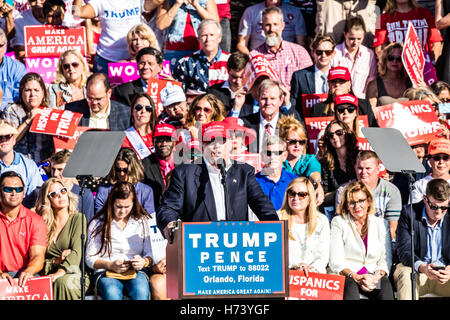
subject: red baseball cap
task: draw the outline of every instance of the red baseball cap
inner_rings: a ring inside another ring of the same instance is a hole
[[[219,137],[225,139],[227,138],[227,133],[225,123],[216,121],[212,121],[204,125],[202,125],[202,132],[203,142],[209,142],[214,139]]]
[[[253,129],[245,127],[242,119],[234,117],[227,117],[222,121],[226,126],[226,130],[228,134],[228,137],[230,137],[231,132],[236,131],[242,132],[244,133],[245,143],[247,145],[253,142],[256,138],[256,133]]]
[[[338,66],[330,68],[328,75],[328,82],[329,82],[336,79],[340,79],[344,80],[349,81],[351,80],[351,76],[349,71],[348,68],[341,66]]]
[[[163,123],[159,123],[161,124],[157,124],[154,129],[152,135],[153,138],[163,136],[167,136],[172,137],[175,141],[176,139],[176,130],[174,126],[169,124]]]
[[[450,140],[449,140],[445,138],[438,138],[431,141],[428,147],[428,155],[433,156],[431,155],[441,154],[439,153],[450,155]]]
[[[336,96],[335,101],[335,106],[337,106],[343,104],[351,104],[357,107],[358,109],[358,98],[350,94],[343,94],[345,95],[340,95]]]

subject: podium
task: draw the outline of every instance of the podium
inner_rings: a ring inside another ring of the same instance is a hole
[[[218,222],[178,222],[174,232],[173,242],[166,247],[167,272],[166,277],[168,298],[176,300],[180,299],[257,298],[286,298],[289,294],[288,245],[288,226],[287,221],[222,221]]]

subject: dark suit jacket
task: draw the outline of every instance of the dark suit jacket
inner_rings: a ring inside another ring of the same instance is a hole
[[[170,221],[175,221],[180,218],[184,222],[203,221],[217,221],[216,209],[213,190],[210,181],[206,164],[182,164],[176,167],[172,172],[169,187],[163,195],[160,207],[156,210],[157,224],[162,231]],[[268,220],[279,220],[278,216],[269,198],[265,195],[255,177],[254,169],[247,164],[233,162],[233,164],[227,172],[227,177],[226,181],[230,204],[231,213],[229,215],[227,220],[239,221],[248,221],[248,205],[261,221]]]
[[[111,100],[110,106],[109,125],[110,131],[123,131],[130,127],[130,118],[131,116],[130,109],[128,106],[121,104],[116,101]],[[82,118],[78,126],[89,126],[90,110],[86,99],[66,104],[65,109],[83,114]]]
[[[113,89],[113,100],[130,107],[134,97],[136,94],[144,92],[143,85],[141,79],[141,78],[126,83],[124,83],[117,86]]]
[[[233,108],[234,104],[234,99],[231,98],[231,94],[228,88],[224,88],[222,87],[225,82],[221,82],[212,86],[207,89],[207,93],[213,94],[220,100],[224,103],[227,113]],[[245,101],[240,111],[239,116],[240,118],[253,113],[254,100],[251,94],[247,93]]]
[[[398,224],[396,233],[397,251],[397,255],[400,261],[403,265],[411,267],[411,244],[410,221],[411,217],[410,206],[405,204],[402,209]],[[425,206],[423,201],[422,201],[412,205],[414,234],[414,261],[420,260],[424,260],[427,250],[427,226],[426,222],[422,221],[422,214],[424,206]],[[443,218],[442,227],[442,256],[446,265],[450,265],[450,220],[448,212]]]
[[[162,195],[164,193],[165,189],[164,183],[163,179],[158,160],[157,160],[156,156],[153,152],[151,155],[141,160],[144,168],[144,178],[143,183],[149,185],[153,190],[155,209],[159,207]]]
[[[314,74],[315,69],[315,65],[299,70],[295,71],[292,76],[291,80],[290,99],[292,107],[294,107],[301,116],[304,117],[303,113],[302,102],[302,94],[311,94],[316,93]]]
[[[372,127],[378,127],[378,124],[369,101],[365,99],[358,99],[358,111],[360,115],[367,115],[368,117],[369,126]],[[316,117],[333,116],[334,114],[330,109],[327,114],[325,111],[327,103],[326,101],[315,104],[312,108],[310,116],[312,117]]]

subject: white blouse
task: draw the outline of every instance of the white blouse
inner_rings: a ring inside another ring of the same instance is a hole
[[[330,238],[330,227],[328,218],[324,215],[318,212],[317,225],[311,236],[307,236],[308,228],[308,224],[304,224],[292,223],[291,227],[291,231],[295,239],[295,240],[289,239],[289,267],[291,268],[300,263],[305,263],[315,268],[318,273],[325,273],[329,258]]]
[[[96,227],[101,223],[99,220],[95,220],[90,223],[88,229],[88,234],[86,248],[86,265],[92,269],[95,269],[94,266],[95,261],[99,259],[105,260],[111,262],[119,259],[126,260],[132,259],[135,255],[139,255],[142,257],[153,257],[151,242],[151,230],[148,221],[145,221],[146,218],[137,220],[132,217],[131,216],[123,230],[114,219],[111,223],[111,254],[105,253],[98,253],[101,246],[101,232],[94,237],[93,238],[92,234]],[[98,269],[98,271],[102,271],[104,269]]]

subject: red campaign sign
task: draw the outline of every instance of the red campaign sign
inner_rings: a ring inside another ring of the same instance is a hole
[[[433,107],[429,101],[423,100],[414,100],[412,101],[398,102],[391,104],[377,107],[376,111],[379,127],[384,128],[394,128],[399,130],[404,136],[410,145],[414,145],[424,143],[428,143],[430,140],[434,139],[441,129],[440,124]]]
[[[288,300],[343,300],[343,295],[345,280],[345,276],[331,274],[313,273],[309,272],[307,277],[304,272],[299,270],[289,270],[289,295]]]
[[[419,38],[411,21],[408,26],[408,29],[403,46],[402,57],[403,65],[411,80],[414,87],[418,86],[418,82],[423,81],[423,72],[425,64],[425,58],[423,52],[422,46]]]
[[[53,300],[53,289],[52,280],[50,276],[45,276],[41,277],[35,277],[31,278],[27,281],[23,287],[18,287],[18,279],[13,279],[16,285],[11,286],[8,280],[4,279],[0,281],[0,300]]]
[[[81,135],[83,133],[92,128],[88,127],[78,126],[75,130],[73,137],[53,136],[54,145],[55,147],[55,151],[58,152],[64,149],[66,149],[70,151],[73,151],[77,141]]]
[[[317,103],[322,102],[326,100],[328,96],[328,93],[314,94],[316,93],[312,94],[302,94],[302,105],[303,117],[309,117],[312,109],[312,106]]]
[[[255,153],[248,153],[244,154],[240,154],[238,155],[234,154],[230,154],[230,158],[233,160],[238,161],[249,164],[250,165],[255,168],[255,173],[259,172],[262,168],[262,164],[261,157],[259,154]]]
[[[280,81],[278,74],[275,70],[271,64],[266,58],[263,54],[258,54],[251,57],[249,62],[247,64],[243,76],[243,86],[250,90],[254,83],[257,78],[261,76],[266,76],[274,80]]]
[[[63,110],[48,108],[42,108],[41,106],[42,111],[39,115],[35,116],[31,125],[30,132],[68,137],[73,137],[76,129],[82,117],[82,114],[73,112],[68,110]]]
[[[46,25],[33,25],[24,27],[25,53],[25,57],[59,57],[64,52],[71,49],[79,51],[83,56],[87,56],[86,41],[86,36],[85,27],[70,28],[58,26]]]
[[[160,96],[160,91],[166,87],[168,83],[182,87],[182,83],[177,81],[168,80],[160,79],[150,79],[148,82],[148,86],[147,93],[153,100],[156,106],[156,115],[158,116],[163,110],[162,102]]]

